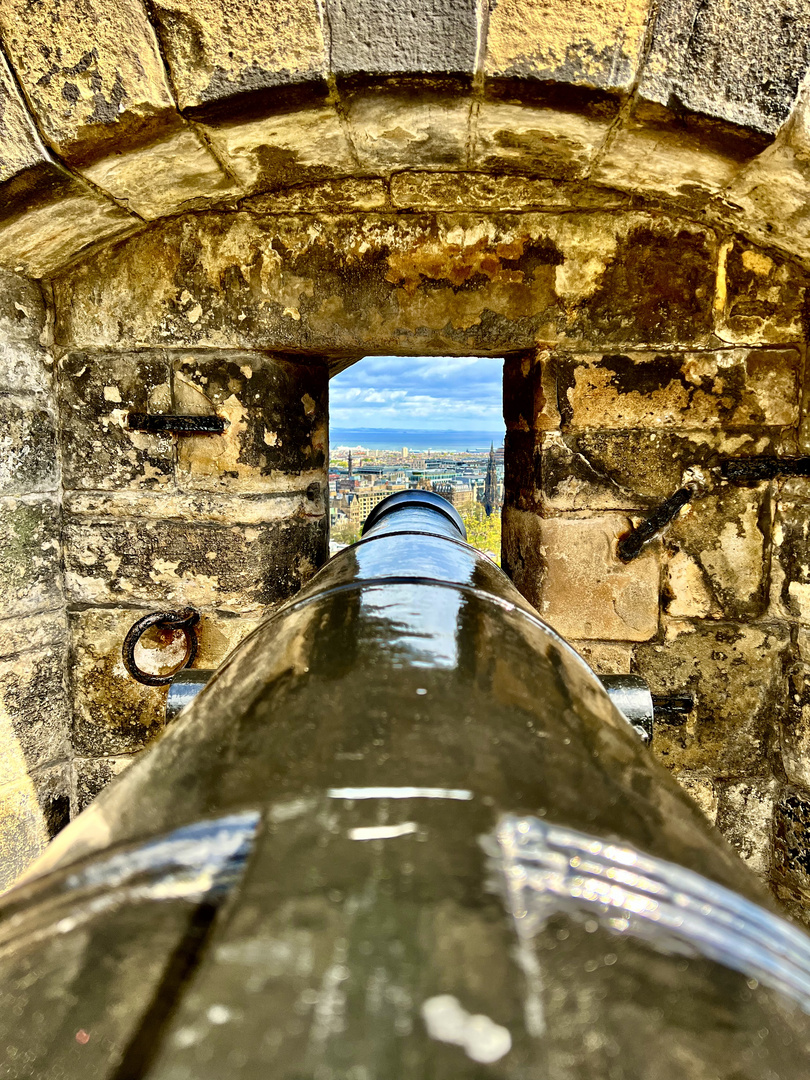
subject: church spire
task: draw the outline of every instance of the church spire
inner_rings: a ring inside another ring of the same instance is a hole
[[[492,442],[489,457],[485,482],[483,505],[488,517],[498,508],[498,487],[494,445]]]

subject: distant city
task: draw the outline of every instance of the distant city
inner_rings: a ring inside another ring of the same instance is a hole
[[[418,431],[391,430],[381,431],[336,429],[329,434],[331,443],[329,477],[331,534],[333,551],[359,538],[362,526],[373,507],[394,492],[412,489],[430,490],[440,495],[458,509],[465,521],[471,542],[497,560],[500,554],[500,510],[503,498],[503,433]]]

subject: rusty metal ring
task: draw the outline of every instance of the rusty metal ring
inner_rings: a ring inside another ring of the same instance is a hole
[[[122,654],[124,665],[127,671],[136,681],[149,686],[161,686],[169,684],[177,673],[192,663],[196,656],[198,648],[197,636],[194,628],[200,619],[199,613],[190,606],[176,611],[159,611],[150,613],[134,623],[126,635],[122,648]],[[153,675],[141,670],[135,662],[134,650],[143,633],[152,626],[183,630],[186,641],[186,652],[183,660],[171,673],[164,675]]]

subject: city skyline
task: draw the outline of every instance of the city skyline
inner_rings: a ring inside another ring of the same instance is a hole
[[[403,429],[458,432],[503,429],[502,406],[502,360],[498,358],[464,357],[409,357],[375,356],[365,358],[332,379],[330,383],[330,423],[333,428],[393,430]]]

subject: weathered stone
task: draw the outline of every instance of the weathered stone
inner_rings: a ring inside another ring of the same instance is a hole
[[[66,763],[36,770],[32,774],[32,780],[48,838],[51,839],[68,824],[71,816],[71,767]]]
[[[312,517],[319,518],[326,514],[326,482],[323,472],[278,477],[275,493],[238,497],[208,492],[184,493],[159,489],[135,489],[112,492],[66,491],[63,498],[65,513],[77,519],[154,519],[188,524],[198,521],[228,526],[238,523],[242,525],[263,525]]]
[[[20,274],[0,270],[0,342],[5,343],[17,342],[37,347],[45,323],[46,315],[44,300],[40,284]],[[2,388],[7,389],[22,389],[26,387],[13,384]]]
[[[769,755],[775,739],[775,726],[785,694],[783,666],[789,644],[787,628],[778,625],[696,624],[669,622],[663,641],[636,646],[633,670],[648,679],[653,693],[692,693],[696,706],[684,726],[658,724],[653,746],[656,755],[676,771],[693,770],[718,778],[769,776]]]
[[[567,357],[558,361],[559,403],[564,426],[576,429],[617,429],[675,427],[685,430],[710,426],[734,427],[795,426],[798,419],[801,358],[796,349],[736,349],[699,353],[632,353]]]
[[[59,516],[58,502],[52,497],[32,495],[28,496],[0,498],[0,596],[2,600],[2,612],[5,617],[27,614],[58,607],[62,601],[62,578],[60,565]]]
[[[260,191],[296,184],[306,184],[337,176],[352,175],[356,170],[356,160],[336,109],[331,105],[321,104],[300,108],[293,112],[273,113],[253,119],[249,117],[232,120],[212,120],[204,125],[205,132],[217,154],[248,192]]]
[[[146,145],[114,153],[82,168],[83,175],[143,218],[152,219],[168,214],[205,206],[209,202],[221,199],[240,190],[197,133],[190,127],[178,125]]]
[[[268,213],[287,214],[294,213],[332,213],[355,210],[372,210],[385,208],[388,202],[388,193],[386,183],[380,179],[349,178],[323,181],[252,197],[241,202],[239,207],[259,214]]]
[[[19,761],[20,752],[28,770],[63,760],[68,756],[70,730],[69,707],[64,678],[65,658],[63,647],[57,646],[26,653],[23,660],[16,658],[0,661],[0,728],[4,745],[5,771],[11,767],[16,774],[19,770],[17,764],[8,763]]]
[[[562,441],[549,437],[541,446],[543,457],[541,472],[544,504],[555,509],[630,509],[655,506],[683,486],[689,470],[697,469],[710,479],[723,459],[795,453],[795,441],[790,432],[746,431],[727,433],[706,427],[703,431],[682,432],[668,431],[600,431],[594,428],[585,432],[564,435]]]
[[[724,341],[754,344],[804,342],[804,336],[806,274],[796,266],[772,253],[767,253],[737,239],[723,245],[720,255],[716,304],[717,318],[715,332]]]
[[[789,783],[810,790],[810,674],[807,630],[799,628],[799,653],[803,662],[794,666],[789,673],[789,691],[780,727],[781,759]]]
[[[715,824],[718,810],[718,797],[716,785],[709,779],[701,775],[682,771],[676,774],[676,778],[679,784],[690,796],[699,807],[711,824]]]
[[[315,0],[288,0],[283,6],[268,0],[239,6],[238,11],[222,0],[206,0],[205,5],[193,0],[161,0],[153,9],[180,109],[204,105],[241,93],[323,79],[326,66],[324,35],[319,7]]]
[[[468,174],[451,172],[415,172],[407,171],[393,175],[390,181],[391,200],[394,206],[402,209],[459,211],[473,209],[520,212],[529,210],[592,209],[620,209],[629,206],[629,195],[608,188],[550,179],[513,175]]]
[[[631,641],[645,641],[658,631],[660,562],[658,550],[651,548],[628,566],[618,561],[615,552],[617,537],[627,531],[628,521],[620,514],[587,518],[557,518],[542,520],[539,525],[540,547],[532,552],[533,569],[539,580],[535,590],[539,601],[536,605],[541,615],[558,633],[571,640],[588,639]]]
[[[76,781],[76,803],[75,812],[79,813],[88,806],[108,783],[127,769],[138,757],[137,752],[129,755],[108,757],[76,758],[74,762]]]
[[[659,8],[638,92],[645,98],[666,105],[674,100],[679,106],[772,135],[787,118],[808,65],[806,46],[808,23],[806,7],[802,0],[770,0],[754,5],[742,0],[663,0]]]
[[[31,778],[21,782],[0,787],[0,893],[7,891],[17,878],[44,849],[50,839]]]
[[[629,674],[631,669],[632,651],[630,646],[621,644],[598,642],[587,642],[583,641],[577,643],[577,651],[593,669],[598,675],[617,674]]]
[[[722,139],[706,125],[663,107],[637,101],[632,110],[612,132],[591,174],[591,180],[630,191],[643,190],[651,195],[663,196],[691,209],[701,210],[740,173],[743,161],[761,149],[760,139],[751,146],[744,138]]]
[[[55,424],[52,415],[35,399],[0,394],[0,495],[8,495],[52,491],[56,489],[58,477]]]
[[[131,230],[141,223],[141,219],[129,213],[62,168],[48,164],[25,172],[19,178],[4,185],[0,207],[0,265],[38,277],[48,276],[68,262],[89,245]]]
[[[74,0],[64,0],[59,5],[30,9],[23,0],[3,0],[0,16],[4,45],[26,94],[35,109],[41,130],[61,156],[72,162],[98,156],[104,146],[118,149],[159,115],[173,112],[173,105],[155,35],[144,8],[134,0],[94,0],[92,7]]]
[[[471,159],[472,166],[492,171],[524,172],[538,176],[569,181],[579,179],[587,175],[609,131],[612,116],[584,115],[578,111],[526,105],[509,101],[485,100],[480,103],[475,124],[474,149]]]
[[[804,480],[805,494],[800,498],[781,497],[778,503],[773,529],[773,554],[771,572],[771,600],[775,617],[794,619],[810,624],[810,490]]]
[[[522,354],[511,353],[506,359],[504,365],[503,400],[504,420],[508,432],[517,432],[534,434],[559,429],[560,419],[557,398],[557,360],[548,350],[532,350]]]
[[[486,44],[485,72],[489,76],[516,76],[611,89],[629,89],[635,77],[650,5],[649,0],[574,0],[498,0],[491,7]]]
[[[770,870],[773,845],[773,820],[776,789],[776,780],[763,780],[727,782],[720,785],[716,822],[718,828],[737,851],[740,856],[759,877],[767,880]]]
[[[666,614],[676,619],[697,619],[722,616],[722,610],[713,595],[703,568],[697,560],[682,550],[677,550],[668,554],[665,564],[665,578],[662,594],[663,603]]]
[[[769,485],[764,484],[755,489],[724,487],[695,500],[683,510],[666,534],[665,545],[688,556],[699,571],[701,579],[694,598],[700,603],[708,592],[709,608],[706,614],[721,614],[730,619],[748,620],[765,614],[768,603],[767,564],[772,512]],[[673,600],[667,606],[668,613],[675,616],[685,616],[691,582],[681,578],[681,589],[673,591]],[[676,583],[670,576],[670,589]]]
[[[336,75],[364,74],[385,75],[418,71],[432,74],[453,73],[472,73],[475,67],[478,33],[478,22],[475,0],[443,0],[407,6],[392,0],[328,0],[327,7],[331,38],[331,69]]]
[[[59,404],[62,428],[61,450],[64,486],[69,489],[82,488],[116,490],[132,487],[159,487],[172,482],[174,450],[172,436],[129,431],[127,427],[128,412],[167,413],[172,411],[170,365],[164,352],[155,350],[131,353],[67,353],[59,362]]]
[[[42,394],[50,391],[52,383],[53,358],[48,352],[28,343],[11,340],[3,340],[0,330],[0,392],[9,392]]]
[[[507,503],[502,510],[502,567],[525,598],[539,610],[541,599],[540,585],[543,577],[544,563],[541,528],[543,523],[537,513],[522,510]]]
[[[415,94],[393,83],[342,94],[353,145],[363,169],[379,171],[433,164],[461,167],[466,164],[471,99],[457,92],[457,88],[444,89],[440,87]]]
[[[46,161],[47,155],[32,119],[18,90],[4,55],[0,51],[0,115],[4,119],[0,128],[0,184]]]
[[[258,353],[179,353],[174,361],[174,395],[177,412],[193,414],[216,414],[228,420],[228,426],[221,436],[192,436],[179,439],[177,463],[178,484],[183,488],[238,493],[275,491],[278,475],[326,469],[328,368],[287,363]]]
[[[0,618],[0,659],[8,659],[29,651],[58,648],[65,644],[67,631],[66,614],[61,608],[46,612],[14,618]]]
[[[234,521],[228,528],[201,520],[190,523],[155,520],[118,520],[94,521],[70,516],[64,527],[66,589],[71,602],[93,604],[137,603],[155,605],[215,607],[220,610],[240,613],[258,611],[293,595],[325,559],[326,523],[322,517],[302,518],[246,527]]]
[[[774,858],[773,877],[778,886],[777,895],[783,900],[792,900],[806,922],[810,911],[810,799],[805,792],[787,787],[776,802],[774,813]]]
[[[177,218],[102,253],[55,284],[58,342],[83,347],[164,345],[227,346],[309,352],[385,354],[400,351],[495,355],[535,347],[537,340],[597,340],[612,347],[676,341],[699,344],[709,332],[714,281],[714,239],[705,230],[639,214],[491,215],[346,215],[319,219],[211,213],[194,218]]]

